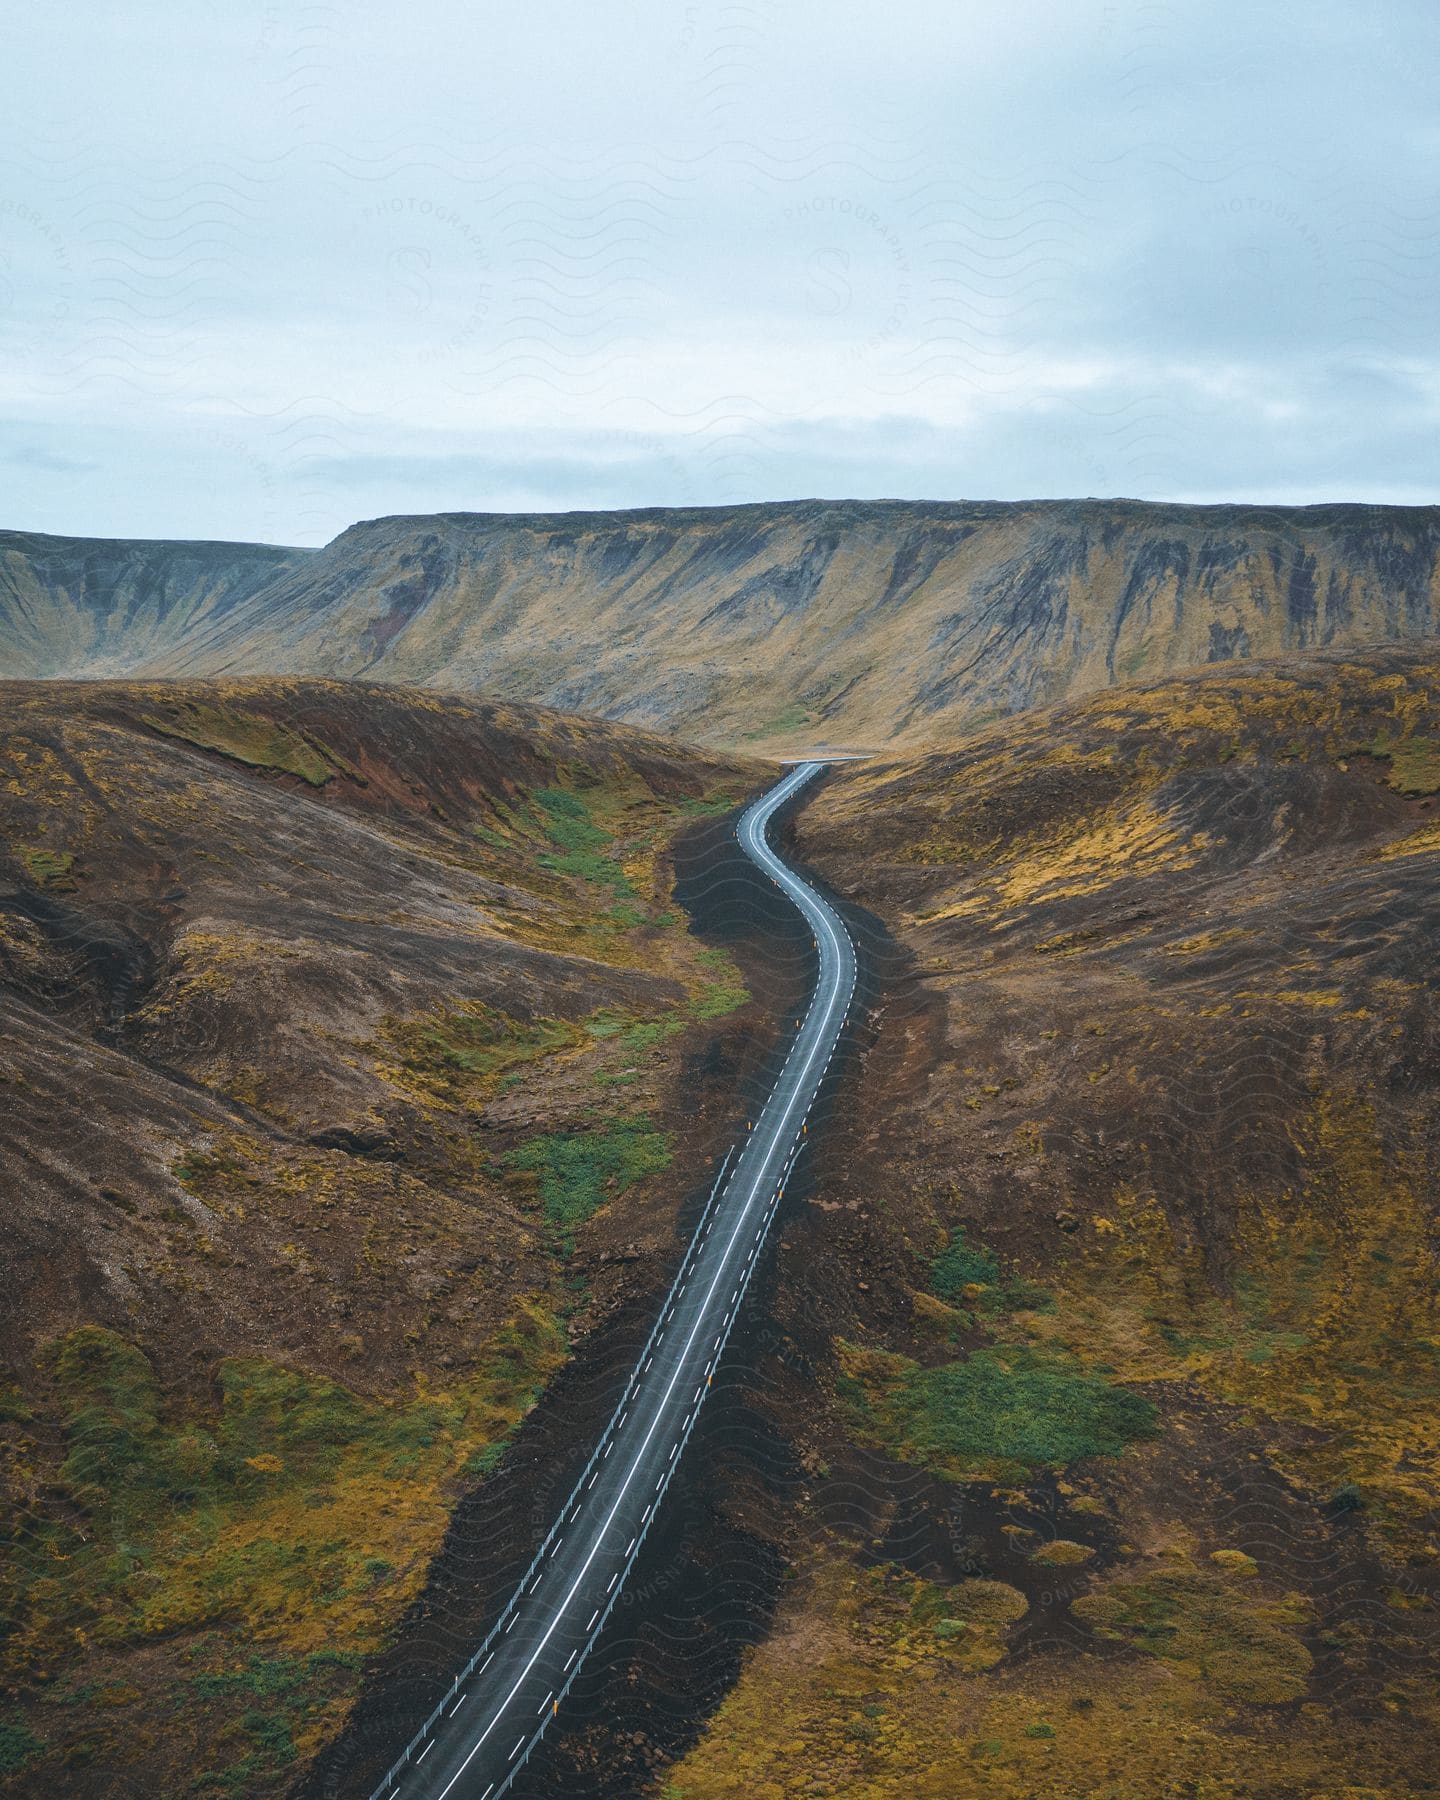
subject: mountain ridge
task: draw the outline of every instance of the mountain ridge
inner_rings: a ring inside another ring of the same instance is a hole
[[[783,749],[814,742],[918,745],[990,719],[1130,680],[1216,662],[1431,636],[1440,622],[1440,508],[1335,502],[1296,507],[1087,499],[1060,501],[813,500],[731,506],[533,513],[393,514],[354,523],[318,551],[156,543],[144,548],[151,565],[167,567],[178,598],[128,629],[123,582],[105,629],[80,645],[67,589],[52,609],[64,654],[44,655],[43,624],[14,605],[15,579],[0,589],[0,673],[89,673],[200,676],[307,674],[473,691],[597,714],[708,743]],[[13,534],[0,537],[0,570],[21,554]],[[108,553],[128,570],[139,552]]]
[[[0,669],[6,676],[52,678],[81,673],[99,675],[125,672],[166,643],[171,633],[241,601],[314,551],[238,541],[98,538],[9,530],[0,532]]]

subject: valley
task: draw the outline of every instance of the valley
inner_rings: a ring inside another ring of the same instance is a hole
[[[1434,180],[1440,36],[1425,5],[513,6],[265,4],[16,9],[0,215],[0,1800],[1440,1800],[1440,245]]]
[[[955,1795],[1425,1793],[1436,1718],[1436,1041],[1431,970],[1440,814],[1440,663],[1423,640],[1221,662],[1025,709],[833,766],[783,826],[785,852],[838,906],[861,959],[854,1019],[687,1454],[615,1614],[517,1795]],[[734,819],[776,774],[742,730],[728,749],[440,687],[292,676],[13,681],[4,687],[1,1167],[13,1200],[6,1355],[6,1791],[367,1794],[492,1625],[613,1412],[721,1164],[775,1080],[812,978],[807,939],[767,881],[735,865]]]

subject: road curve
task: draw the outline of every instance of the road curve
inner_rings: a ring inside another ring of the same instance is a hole
[[[741,846],[799,909],[814,934],[820,964],[811,1003],[769,1097],[738,1150],[725,1164],[629,1382],[572,1493],[488,1636],[455,1678],[452,1687],[370,1798],[383,1800],[500,1800],[554,1719],[626,1580],[693,1429],[800,1146],[803,1128],[833,1056],[854,990],[857,960],[848,932],[834,908],[783,862],[766,840],[773,815],[826,765],[809,761],[797,766],[742,815],[736,830]]]

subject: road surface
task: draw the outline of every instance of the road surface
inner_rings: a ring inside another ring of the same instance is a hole
[[[766,840],[774,814],[826,765],[817,761],[799,764],[743,814],[736,830],[742,848],[796,905],[815,934],[819,971],[811,1003],[773,1088],[736,1154],[728,1158],[623,1395],[567,1502],[488,1637],[457,1674],[450,1690],[373,1795],[376,1800],[500,1800],[564,1704],[569,1688],[604,1626],[684,1452],[802,1142],[802,1131],[838,1042],[854,989],[857,963],[852,942],[836,910],[784,863]]]

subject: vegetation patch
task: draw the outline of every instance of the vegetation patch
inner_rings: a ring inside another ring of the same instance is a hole
[[[690,1013],[680,1011],[661,1017],[641,1017],[616,1011],[608,1011],[587,1021],[586,1030],[606,1051],[593,1073],[593,1080],[602,1087],[625,1087],[639,1080],[642,1074],[642,1062],[656,1060],[666,1044],[686,1030],[690,1020]]]
[[[1024,1597],[1006,1584],[982,1580],[946,1586],[919,1581],[890,1565],[859,1571],[840,1543],[824,1541],[787,1590],[772,1632],[747,1657],[741,1673],[696,1745],[668,1772],[670,1800],[781,1800],[795,1793],[858,1800],[939,1800],[984,1795],[987,1800],[1134,1800],[1153,1795],[1349,1795],[1405,1800],[1427,1789],[1405,1773],[1429,1770],[1428,1702],[1416,1691],[1394,1702],[1417,1709],[1409,1730],[1388,1739],[1347,1711],[1334,1718],[1307,1706],[1298,1729],[1268,1709],[1304,1678],[1293,1634],[1308,1622],[1290,1598],[1267,1603],[1264,1629],[1248,1630],[1243,1611],[1255,1588],[1228,1597],[1210,1618],[1191,1599],[1179,1599],[1153,1649],[1128,1656],[1006,1656],[1008,1636],[1025,1609]],[[1122,1602],[1113,1625],[1115,1643],[1136,1642],[1128,1602]],[[1186,1639],[1184,1656],[1161,1652],[1178,1638]],[[1228,1653],[1238,1661],[1234,1670],[1216,1666]]]
[[[721,787],[706,796],[697,797],[691,796],[682,797],[677,803],[679,812],[688,817],[713,817],[722,816],[736,807],[743,796],[738,789]]]
[[[1388,763],[1387,783],[1395,792],[1412,797],[1430,796],[1440,792],[1440,742],[1420,734],[1395,738],[1382,732],[1366,747],[1371,755]]]
[[[560,874],[611,886],[618,895],[629,896],[635,892],[622,866],[609,854],[615,835],[594,820],[583,796],[569,789],[554,787],[537,790],[530,796],[544,833],[556,849],[540,856],[541,866]]]
[[[1042,1566],[1057,1567],[1080,1566],[1091,1560],[1096,1553],[1093,1547],[1065,1539],[1054,1539],[1042,1545],[1032,1553],[1031,1560]]]
[[[1416,831],[1382,845],[1376,853],[1379,860],[1388,861],[1407,856],[1440,852],[1440,822],[1435,822],[1422,827]]]
[[[177,1681],[171,1697],[178,1711],[227,1718],[228,1724],[221,1740],[228,1747],[243,1747],[239,1757],[217,1769],[201,1771],[190,1790],[199,1795],[240,1795],[281,1779],[300,1754],[300,1744],[334,1719],[337,1701],[345,1702],[362,1659],[351,1653],[325,1649],[302,1658],[252,1655],[239,1664],[217,1666]]]
[[[615,1120],[591,1129],[543,1134],[528,1139],[502,1159],[507,1168],[533,1176],[546,1223],[560,1236],[563,1249],[572,1247],[571,1233],[611,1198],[617,1197],[642,1178],[663,1171],[671,1162],[670,1134],[654,1130],[647,1120]]]
[[[77,885],[74,873],[76,859],[73,853],[42,848],[22,848],[17,853],[20,861],[30,878],[38,886],[52,891],[65,892],[74,891]]]
[[[96,1325],[74,1330],[55,1345],[50,1363],[66,1449],[56,1480],[66,1504],[51,1515],[29,1516],[7,1547],[0,1576],[0,1613],[12,1623],[6,1659],[12,1670],[63,1653],[78,1632],[87,1644],[119,1646],[224,1622],[227,1632],[284,1654],[309,1654],[338,1641],[364,1655],[417,1589],[445,1527],[457,1477],[477,1453],[510,1434],[568,1353],[563,1331],[544,1306],[523,1301],[511,1321],[489,1338],[475,1373],[444,1394],[421,1389],[407,1404],[388,1405],[366,1399],[334,1382],[254,1358],[225,1360],[218,1369],[221,1404],[217,1413],[188,1413],[165,1405],[149,1360],[136,1345]]]
[[[1157,1412],[1148,1400],[1089,1371],[1073,1358],[1023,1347],[979,1349],[962,1359],[926,1369],[901,1356],[840,1345],[843,1395],[863,1433],[900,1456],[956,1480],[1018,1468],[1063,1467],[1083,1457],[1121,1454],[1130,1443],[1157,1433]]]
[[[1028,1611],[1028,1601],[1017,1589],[999,1581],[974,1577],[948,1586],[905,1576],[900,1570],[885,1564],[867,1574],[872,1587],[891,1590],[910,1585],[908,1616],[903,1616],[891,1638],[897,1646],[922,1655],[933,1646],[944,1646],[948,1663],[971,1673],[991,1669],[1006,1656],[1008,1629]]]
[[[960,1227],[952,1233],[949,1245],[931,1263],[932,1288],[941,1299],[954,1304],[965,1298],[967,1288],[993,1286],[1000,1281],[1000,1268],[992,1252],[967,1244],[964,1228]]]
[[[1141,1580],[1115,1580],[1075,1601],[1072,1610],[1097,1628],[1100,1634],[1182,1667],[1187,1675],[1208,1682],[1233,1701],[1274,1705],[1299,1699],[1305,1692],[1312,1660],[1300,1637],[1312,1620],[1308,1603],[1295,1593],[1268,1599],[1218,1573],[1200,1570],[1187,1560]]]
[[[44,1743],[22,1723],[17,1721],[0,1721],[0,1776],[8,1776],[20,1772],[44,1750]]]
[[[1120,1187],[1057,1278],[1059,1309],[1026,1322],[1042,1340],[1114,1369],[1121,1381],[1184,1381],[1260,1420],[1281,1421],[1303,1429],[1275,1434],[1271,1455],[1318,1497],[1348,1491],[1378,1549],[1425,1546],[1440,1470],[1440,1295],[1422,1153],[1398,1153],[1382,1141],[1371,1102],[1338,1092],[1316,1102],[1291,1127],[1304,1161],[1294,1191],[1238,1190],[1230,1238],[1234,1268],[1228,1293],[1218,1287],[1155,1196]]]
[[[398,1054],[403,1086],[421,1089],[432,1099],[453,1101],[495,1092],[505,1076],[585,1042],[582,1030],[566,1021],[544,1018],[526,1022],[479,1002],[407,1020],[386,1022],[386,1045]]]
[[[928,920],[981,917],[1100,894],[1118,879],[1133,880],[1188,871],[1196,866],[1209,842],[1203,833],[1192,833],[1144,795],[1088,815],[1066,820],[1050,838],[1038,833],[1009,846],[986,876],[926,914]],[[959,860],[948,854],[937,856],[934,846],[926,846],[916,860]],[[977,847],[976,856],[985,860],[992,846]]]
[[[948,1246],[930,1263],[932,1292],[951,1306],[966,1306],[993,1313],[1051,1309],[1054,1299],[1049,1291],[1019,1276],[1005,1277],[994,1253],[983,1247],[968,1244],[963,1226],[953,1231]]]
[[[812,723],[816,716],[814,712],[799,702],[793,702],[760,725],[741,734],[742,741],[752,742],[778,735],[792,733]]]
[[[693,999],[691,1009],[694,1017],[705,1022],[737,1010],[751,998],[729,952],[715,947],[700,950],[696,958],[710,977],[703,982],[698,996]]]
[[[700,1747],[677,1768],[670,1794],[767,1796],[803,1792],[837,1795],[943,1791],[933,1787],[894,1787],[894,1774],[911,1744],[909,1717],[913,1702],[929,1710],[1005,1659],[1010,1628],[1028,1611],[1024,1595],[997,1580],[975,1579],[948,1585],[924,1581],[887,1562],[859,1572],[852,1565],[834,1561],[814,1564],[802,1574],[800,1599],[810,1614],[798,1644],[782,1629],[756,1652],[740,1682],[721,1706]]]
[[[315,787],[321,787],[339,773],[363,784],[363,779],[349,763],[311,736],[265,716],[231,705],[176,699],[164,713],[144,715],[144,723],[160,733],[218,753],[250,766],[293,775]]]

